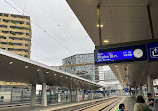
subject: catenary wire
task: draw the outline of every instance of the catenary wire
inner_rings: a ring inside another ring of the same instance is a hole
[[[39,26],[38,26],[36,22],[33,21],[35,20],[30,20],[32,23],[42,31],[48,35],[48,36],[52,38],[53,37],[55,41],[59,43],[64,49],[66,49],[67,52],[71,55],[73,54],[64,46],[56,39],[54,38],[56,37],[51,36],[49,33]],[[5,0],[3,1],[5,2],[10,6],[21,14],[23,15],[23,13],[17,9],[15,7]],[[26,12],[27,11],[23,12],[28,15]],[[19,6],[19,8],[20,8],[20,7]],[[22,8],[21,7],[21,9],[22,9]]]

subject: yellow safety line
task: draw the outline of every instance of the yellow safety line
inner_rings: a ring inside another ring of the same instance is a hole
[[[120,104],[124,101],[126,97],[124,97],[124,99],[118,103],[118,104],[114,110],[115,111],[117,111],[115,110],[119,107],[119,103]]]

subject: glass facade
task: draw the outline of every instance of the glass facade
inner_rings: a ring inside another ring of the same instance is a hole
[[[117,81],[117,79],[115,75],[112,71],[113,70],[108,70],[104,72],[104,80],[107,81]]]
[[[85,54],[79,54],[72,56],[71,56],[67,58],[63,59],[62,64],[63,62],[63,66],[60,67],[60,69],[66,72],[67,72],[78,75],[79,76],[92,81],[95,81],[99,79],[98,74],[98,68],[95,66],[94,61],[94,54],[92,53],[89,53]]]

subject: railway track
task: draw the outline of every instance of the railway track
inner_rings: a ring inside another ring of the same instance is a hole
[[[100,109],[99,111],[113,111],[113,110],[119,103],[122,99],[119,100],[114,102]]]
[[[70,111],[112,111],[113,108],[120,102],[122,98],[120,97],[117,98],[107,99],[108,100],[98,102],[96,103],[92,103],[88,105],[89,104],[85,105],[81,106],[82,107],[77,107]]]

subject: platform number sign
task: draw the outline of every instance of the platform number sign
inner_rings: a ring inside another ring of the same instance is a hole
[[[158,60],[158,43],[156,42],[154,43],[148,43],[147,45],[148,53],[148,57],[149,61],[151,61]]]

